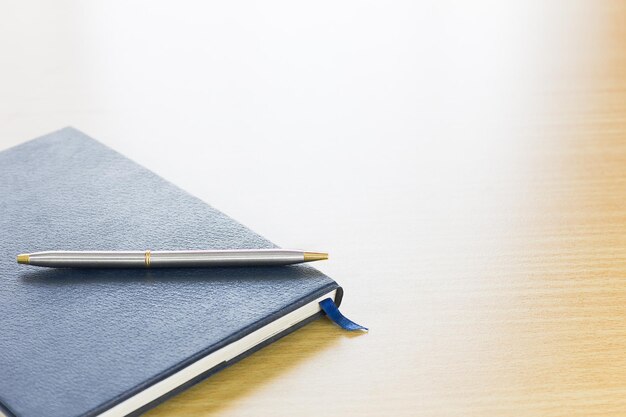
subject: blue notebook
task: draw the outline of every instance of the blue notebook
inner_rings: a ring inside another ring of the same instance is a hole
[[[139,414],[168,397],[322,315],[319,302],[331,297],[338,305],[343,292],[335,281],[310,266],[239,268],[144,270],[92,270],[48,269],[16,264],[16,254],[44,250],[93,250],[274,248],[272,243],[210,206],[75,129],[67,128],[0,152],[0,414],[12,417],[54,417],[119,416]]]

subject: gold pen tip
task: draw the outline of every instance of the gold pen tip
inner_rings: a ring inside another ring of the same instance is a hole
[[[17,262],[21,264],[29,264],[29,255],[27,254],[20,254],[18,255],[17,256]]]
[[[327,260],[328,258],[328,253],[314,252],[304,252],[304,260],[305,262],[310,261]]]

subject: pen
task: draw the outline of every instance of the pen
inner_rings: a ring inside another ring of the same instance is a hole
[[[219,250],[141,251],[46,251],[17,255],[17,263],[45,267],[62,268],[150,268],[175,267],[247,266],[286,265],[328,259],[327,253],[282,249],[241,249],[237,250]]]

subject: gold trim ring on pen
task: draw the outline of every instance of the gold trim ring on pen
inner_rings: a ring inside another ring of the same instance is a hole
[[[150,266],[150,262],[151,252],[150,250],[146,250],[145,253],[145,264],[148,269]]]

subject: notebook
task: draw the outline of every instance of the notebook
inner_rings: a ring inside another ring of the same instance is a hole
[[[339,304],[343,293],[335,281],[308,265],[245,268],[81,270],[40,268],[16,264],[16,254],[46,250],[143,250],[272,248],[276,245],[167,181],[73,128],[64,129],[0,152],[0,411],[8,417],[71,417],[136,415],[322,315],[319,302],[330,298]]]

